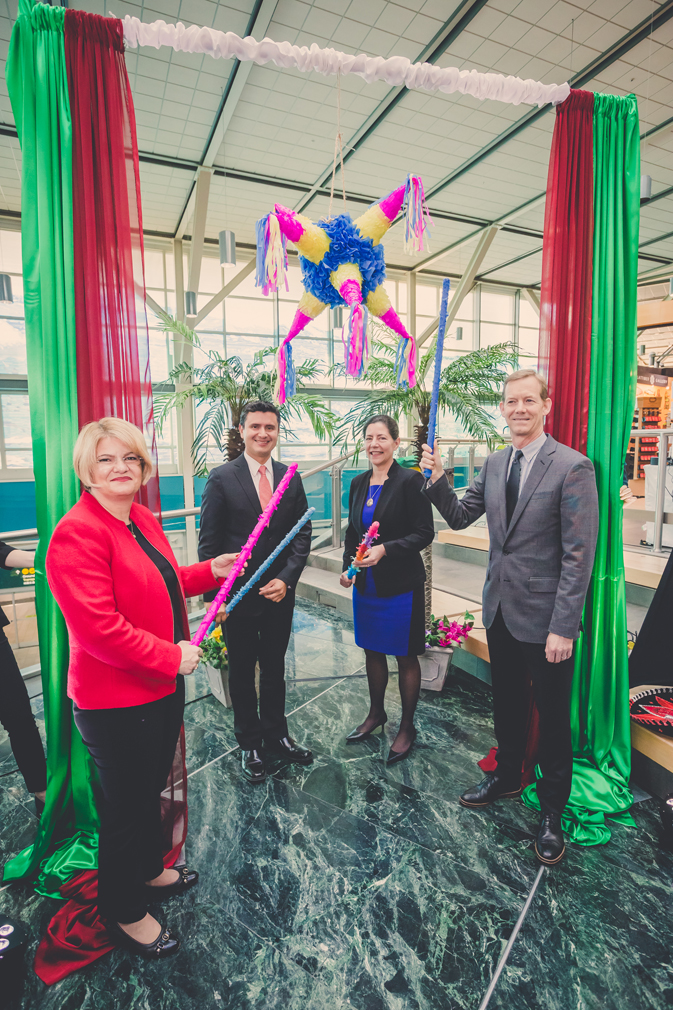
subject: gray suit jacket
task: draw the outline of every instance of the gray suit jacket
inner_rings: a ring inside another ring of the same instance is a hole
[[[598,502],[593,465],[586,457],[549,436],[533,462],[508,527],[506,520],[506,483],[511,447],[491,454],[462,500],[458,499],[445,477],[423,490],[452,529],[464,529],[486,512],[490,537],[489,565],[483,592],[483,622],[489,628],[500,605],[507,628],[518,641],[544,643],[549,632],[574,640],[578,637],[583,606],[593,566],[598,526]]]

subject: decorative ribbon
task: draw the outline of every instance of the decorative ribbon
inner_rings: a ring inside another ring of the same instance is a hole
[[[278,506],[298,467],[298,463],[293,463],[288,468],[241,551],[232,568],[216,595],[191,641],[193,645],[200,645],[206,635],[213,620],[221,605],[225,600],[235,581],[244,569],[245,564],[250,557],[264,529],[269,523],[273,513]]]
[[[444,68],[428,63],[411,63],[408,58],[396,56],[385,59],[364,54],[350,55],[330,48],[324,49],[314,43],[310,48],[292,45],[288,42],[277,43],[267,37],[258,43],[253,37],[242,38],[231,31],[226,33],[211,28],[168,24],[161,20],[146,24],[128,14],[123,20],[124,38],[128,47],[168,45],[178,51],[209,54],[214,58],[236,58],[242,62],[251,61],[261,65],[271,62],[282,68],[295,68],[303,72],[316,71],[324,75],[356,74],[369,83],[381,80],[391,85],[433,91],[468,93],[479,100],[490,99],[517,105],[521,103],[542,106],[548,103],[559,105],[571,94],[569,83],[546,85],[531,79],[525,80],[512,76],[459,69],[454,67]]]
[[[439,394],[439,385],[441,374],[444,343],[447,319],[448,301],[450,286],[450,278],[443,279],[437,339],[435,353],[434,373],[428,431],[428,444],[430,448],[434,449],[437,427],[438,400]],[[424,475],[427,479],[431,476],[431,470],[425,469]]]

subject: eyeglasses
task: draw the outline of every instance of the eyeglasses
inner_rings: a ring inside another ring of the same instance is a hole
[[[130,454],[123,457],[102,456],[96,461],[98,466],[108,469],[120,462],[130,467],[133,466],[142,466],[143,462],[144,462],[142,458],[134,454]]]

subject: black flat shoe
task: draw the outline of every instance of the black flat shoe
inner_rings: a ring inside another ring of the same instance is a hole
[[[199,879],[198,871],[192,870],[185,866],[173,867],[178,870],[179,876],[177,880],[172,884],[152,886],[145,884],[145,897],[148,902],[153,902],[160,901],[185,892],[197,883]]]
[[[254,749],[250,750],[242,750],[241,763],[244,777],[250,782],[254,784],[258,784],[264,782],[266,778],[266,769],[262,758],[258,750]]]
[[[274,756],[282,758],[290,762],[302,765],[310,765],[313,761],[313,757],[312,753],[309,749],[297,744],[293,739],[286,736],[279,740],[275,740],[265,743],[265,751]]]
[[[403,751],[399,752],[390,748],[386,762],[388,766],[395,764],[405,759],[409,754],[415,742],[417,734],[415,727],[414,727],[412,740],[408,747]]]
[[[176,954],[180,948],[180,940],[166,927],[162,926],[159,935],[156,940],[148,944],[144,944],[137,941],[124,931],[118,923],[111,921],[106,921],[106,930],[111,941],[117,946],[123,947],[147,959],[162,959]]]
[[[382,732],[387,722],[387,716],[385,713],[381,720],[374,725],[371,729],[365,732],[359,732],[358,728],[352,731],[346,738],[346,744],[360,743],[368,738],[379,728],[381,728]]]
[[[499,799],[506,798],[515,798],[521,795],[522,789],[520,784],[517,788],[514,783],[506,783],[494,773],[488,773],[482,781],[472,788],[465,791],[459,798],[459,804],[469,808],[482,808]]]
[[[547,813],[542,816],[539,830],[535,844],[535,852],[539,861],[548,866],[554,865],[561,861],[565,853],[565,844],[561,824],[561,816],[556,813]]]

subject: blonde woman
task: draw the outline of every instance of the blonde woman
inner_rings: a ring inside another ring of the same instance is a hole
[[[98,769],[102,793],[99,851],[99,910],[112,940],[148,958],[163,958],[178,951],[179,939],[148,912],[148,903],[186,890],[198,881],[198,873],[184,867],[179,870],[163,867],[160,813],[160,795],[170,771],[183,716],[184,676],[194,672],[202,652],[190,643],[185,597],[212,590],[230,569],[236,555],[226,555],[186,567],[179,566],[160,525],[150,511],[133,500],[138,491],[152,476],[152,463],[141,430],[124,420],[108,417],[82,427],[74,449],[74,470],[85,488],[79,501],[56,526],[47,554],[46,565],[50,586],[65,618],[70,636],[69,696],[73,701],[75,722]]]

